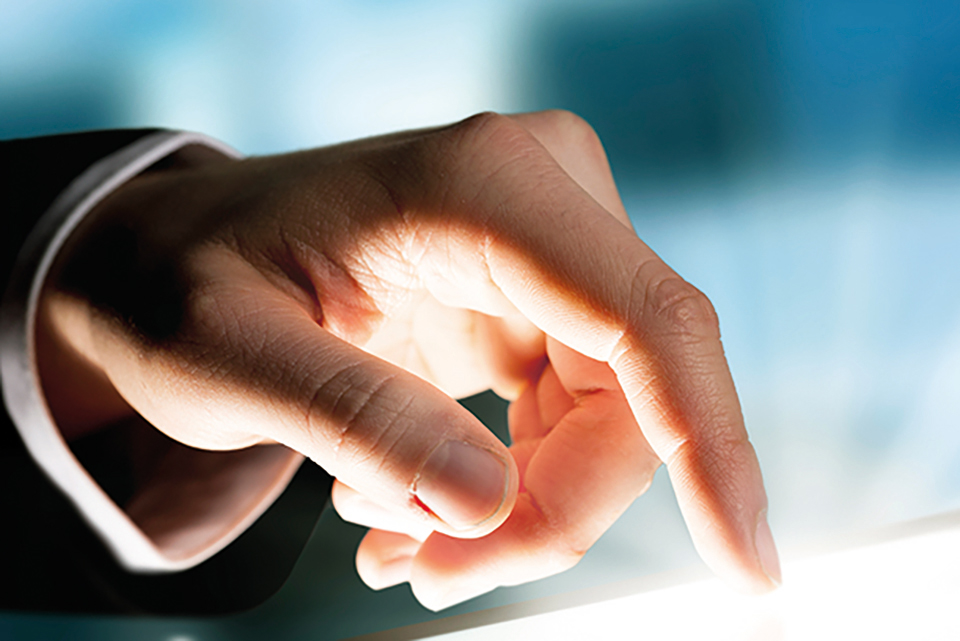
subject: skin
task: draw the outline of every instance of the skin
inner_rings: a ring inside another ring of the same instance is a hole
[[[656,468],[665,463],[691,536],[706,564],[745,591],[766,592],[779,584],[779,565],[765,520],[767,499],[720,341],[717,318],[707,298],[662,262],[632,231],[598,139],[587,123],[570,113],[554,111],[513,116],[482,114],[447,127],[398,134],[293,154],[170,168],[139,176],[112,195],[71,241],[43,294],[37,337],[43,383],[54,416],[69,438],[137,412],[165,434],[195,448],[225,450],[278,441],[305,454],[335,477],[333,504],[344,519],[372,527],[356,553],[359,575],[374,589],[409,581],[419,601],[438,610],[492,589],[541,578],[571,567],[649,485]],[[431,452],[448,440],[493,456],[502,473],[492,510],[464,504],[434,511],[426,486]],[[452,399],[490,388],[511,400],[509,450]],[[442,518],[441,513],[465,516],[467,523]]]

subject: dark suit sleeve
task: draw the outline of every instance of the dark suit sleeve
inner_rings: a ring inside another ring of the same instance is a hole
[[[115,131],[70,134],[41,138],[0,141],[0,186],[0,208],[3,224],[3,252],[0,258],[0,282],[6,284],[19,249],[35,223],[71,181],[96,161],[130,144],[154,130],[119,130]]]
[[[246,533],[212,559],[184,573],[156,577],[132,575],[121,569],[76,513],[33,462],[5,410],[0,415],[0,559],[0,609],[111,613],[132,612],[203,614],[232,612],[255,606],[271,595],[285,580],[323,508],[331,479],[313,465],[303,466],[284,495]],[[3,221],[0,282],[5,288],[18,253],[34,224],[71,181],[94,163],[149,134],[153,130],[122,130],[73,134],[0,142],[0,215]],[[80,443],[77,447],[109,453],[104,443]]]

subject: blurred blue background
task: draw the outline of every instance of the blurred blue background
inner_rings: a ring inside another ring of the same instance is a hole
[[[513,0],[307,2],[170,1],[166,2],[7,0],[0,5],[0,138],[104,127],[161,126],[203,131],[250,153],[279,152],[405,128],[452,121],[482,110],[572,109],[593,124],[605,143],[628,209],[642,238],[715,301],[728,355],[767,481],[772,527],[783,547],[960,507],[960,29],[960,4],[954,1],[882,0],[646,0],[637,2]],[[310,586],[315,569],[333,564],[348,576],[356,529],[350,542],[316,541],[279,597],[250,616],[229,621],[44,619],[3,615],[0,630],[40,625],[44,633],[194,639],[269,628],[316,638],[369,631],[378,625],[354,613],[377,611],[398,624],[428,618],[402,586],[374,596],[358,586],[328,593]],[[638,501],[577,568],[557,578],[491,594],[454,611],[466,611],[697,563],[665,478],[660,474],[650,493]]]

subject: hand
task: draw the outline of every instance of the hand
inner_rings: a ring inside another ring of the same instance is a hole
[[[436,610],[494,588],[542,577],[571,567],[647,486],[661,461],[666,464],[691,535],[702,557],[719,574],[751,591],[767,591],[780,580],[776,551],[765,520],[766,502],[758,462],[748,439],[711,304],[644,245],[630,228],[599,142],[587,124],[564,111],[515,116],[480,115],[449,127],[404,133],[284,156],[215,162],[148,173],[120,188],[72,240],[42,301],[39,340],[87,372],[83,398],[70,397],[67,381],[44,375],[45,391],[61,428],[80,432],[134,410],[168,435],[195,448],[232,449],[276,441],[302,452],[337,478],[333,501],[344,518],[373,526],[357,552],[360,575],[374,588],[409,580],[420,602]],[[511,399],[510,451],[452,398],[492,388]]]

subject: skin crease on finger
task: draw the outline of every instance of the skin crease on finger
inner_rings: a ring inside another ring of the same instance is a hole
[[[371,502],[436,532],[420,544],[408,570],[416,595],[430,607],[443,607],[496,586],[532,580],[570,566],[644,489],[661,460],[666,460],[692,535],[705,559],[726,577],[757,588],[768,585],[754,538],[767,505],[756,460],[747,443],[735,391],[702,298],[633,235],[596,136],[579,118],[559,111],[507,118],[487,114],[452,126],[307,152],[146,176],[113,196],[90,236],[118,224],[138,238],[134,265],[107,265],[110,273],[171,274],[170,307],[123,305],[127,284],[90,296],[88,280],[49,288],[48,313],[55,334],[131,406],[176,439],[213,450],[275,440],[305,453]],[[417,481],[429,455],[447,441],[489,453],[505,468],[504,494],[493,515],[472,531],[456,530],[417,501]],[[510,453],[447,394],[466,395],[492,386],[517,399],[510,415],[516,444]],[[374,536],[362,548],[363,562],[385,565],[398,557]],[[167,335],[136,322],[156,308],[179,320]],[[396,564],[374,584],[403,575]],[[170,226],[159,212],[176,210],[177,225]],[[45,380],[48,395],[57,396],[56,379]]]

